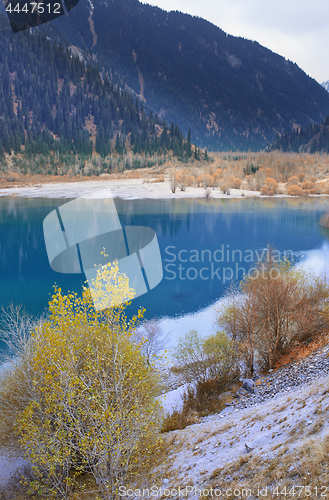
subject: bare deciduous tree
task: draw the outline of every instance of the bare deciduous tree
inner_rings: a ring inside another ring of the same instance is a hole
[[[260,364],[267,369],[272,368],[277,358],[291,348],[294,343],[307,341],[312,338],[327,331],[329,326],[328,305],[329,289],[325,280],[293,269],[289,263],[285,261],[276,262],[270,249],[267,258],[258,263],[253,274],[242,282],[239,290],[242,294],[237,302],[237,290],[229,290],[228,299],[228,304],[219,315],[218,322],[225,327],[226,332],[238,341],[241,349],[245,351],[248,374],[252,375],[254,367],[254,354],[258,353]]]
[[[165,350],[169,334],[165,335],[164,334],[158,321],[154,318],[155,319],[149,320],[144,322],[141,327],[137,330],[134,336],[137,342],[141,344],[141,348],[143,353],[146,358],[148,364],[151,364],[158,355]]]
[[[176,192],[177,184],[177,175],[176,171],[171,171],[169,175],[169,182],[172,193],[174,193]]]

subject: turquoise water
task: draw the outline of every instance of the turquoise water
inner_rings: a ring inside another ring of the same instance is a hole
[[[157,235],[163,261],[164,277],[161,283],[149,293],[134,300],[131,307],[134,311],[140,305],[146,306],[146,317],[173,317],[197,311],[206,307],[222,296],[231,279],[241,279],[269,244],[287,256],[293,255],[299,261],[312,250],[325,248],[329,232],[320,228],[318,220],[329,207],[326,199],[264,199],[226,200],[196,199],[174,200],[139,200],[125,201],[117,199],[116,205],[122,225],[139,225],[153,228]],[[58,283],[65,290],[73,290],[79,292],[84,281],[84,275],[64,275],[52,271],[49,265],[43,235],[43,219],[54,209],[70,200],[32,199],[6,197],[0,199],[0,305],[7,306],[10,302],[22,303],[29,312],[37,315],[45,310],[54,284]]]

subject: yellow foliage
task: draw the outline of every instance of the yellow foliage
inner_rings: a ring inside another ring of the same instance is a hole
[[[99,301],[106,300],[109,308],[101,313],[95,309],[90,291],[85,287],[81,297],[74,293],[63,294],[61,288],[56,288],[49,305],[50,317],[35,329],[28,344],[28,367],[25,371],[26,392],[29,396],[24,408],[18,413],[14,428],[26,458],[33,463],[36,480],[31,486],[39,492],[58,498],[68,498],[75,492],[84,491],[87,477],[93,481],[102,497],[114,498],[117,494],[119,484],[132,485],[139,480],[150,462],[152,454],[159,443],[161,408],[156,399],[159,388],[154,368],[149,366],[141,353],[140,346],[134,343],[132,337],[139,318],[143,317],[143,309],[128,322],[124,312],[127,303],[121,304],[122,300],[131,298],[133,294],[126,276],[119,273],[118,264],[114,263],[101,268],[94,284],[94,295],[99,293]],[[112,284],[104,288],[110,275]],[[111,293],[111,300],[103,296]]]

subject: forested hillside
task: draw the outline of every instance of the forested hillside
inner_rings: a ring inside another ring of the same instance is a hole
[[[146,111],[143,102],[114,83],[118,79],[114,71],[91,60],[84,61],[80,53],[75,55],[67,48],[49,41],[44,34],[24,32],[12,34],[6,18],[1,14],[0,19],[0,155],[23,152],[27,155],[40,153],[46,155],[52,151],[61,154],[77,154],[90,156],[94,150],[104,157],[112,152],[122,154],[127,148],[136,153],[144,152],[150,155],[171,150],[175,156],[191,156],[191,137],[186,141],[177,125],[168,126],[166,121],[150,110]]]
[[[178,12],[169,12],[141,3],[137,0],[80,0],[78,5],[67,15],[39,28],[52,37],[62,36],[70,44],[87,48],[91,54],[113,66],[127,87],[132,89],[170,123],[174,119],[186,135],[191,127],[193,144],[213,150],[256,150],[263,149],[280,134],[295,127],[306,127],[322,121],[329,112],[329,93],[295,64],[276,54],[256,42],[229,35],[214,25],[202,19]]]
[[[280,138],[279,136],[272,145],[268,147],[268,150],[280,150],[284,152],[306,152],[313,153],[318,152],[325,153],[329,153],[329,116],[327,116],[325,120],[320,124],[316,124],[306,128],[297,129],[292,131],[286,131]]]

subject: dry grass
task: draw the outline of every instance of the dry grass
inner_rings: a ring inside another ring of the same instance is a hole
[[[199,422],[201,417],[211,414],[218,413],[224,409],[227,403],[231,403],[233,398],[232,393],[236,391],[242,384],[241,383],[231,382],[227,379],[220,383],[215,379],[210,379],[205,382],[196,384],[196,390],[189,386],[183,396],[183,405],[181,411],[175,410],[170,414],[166,416],[162,425],[162,432],[167,432],[184,429],[189,426]]]
[[[298,154],[277,152],[265,153],[211,153],[211,161],[197,161],[193,159],[184,164],[172,155],[147,157],[143,155],[134,155],[129,152],[123,156],[113,155],[103,159],[97,154],[93,154],[92,158],[80,161],[79,157],[71,157],[65,162],[58,156],[53,159],[53,165],[50,157],[29,160],[20,155],[6,156],[0,166],[0,187],[10,187],[13,183],[17,186],[47,182],[75,182],[83,180],[99,180],[99,176],[109,179],[127,178],[132,179],[144,179],[154,183],[167,181],[172,171],[177,177],[177,189],[186,190],[189,186],[218,189],[228,194],[233,189],[259,191],[266,196],[272,196],[276,194],[288,194],[292,196],[305,196],[321,194],[329,195],[329,155],[321,154],[310,155],[305,153]],[[50,171],[57,175],[48,175]]]
[[[282,396],[278,405],[270,404],[245,411],[231,419],[210,421],[202,426],[195,426],[176,433],[176,439],[181,440],[184,435],[185,448],[169,448],[170,462],[166,471],[169,478],[171,471],[177,472],[181,483],[183,477],[188,477],[187,469],[182,470],[185,455],[187,462],[192,455],[196,462],[190,464],[196,486],[203,491],[212,488],[224,488],[239,489],[268,488],[266,498],[282,498],[273,491],[277,487],[284,492],[285,487],[289,490],[295,486],[306,486],[312,490],[296,489],[294,497],[305,499],[316,498],[315,489],[329,484],[329,430],[327,425],[328,419],[328,378],[326,378],[289,394],[289,401]],[[261,441],[249,454],[243,451],[241,445],[249,441],[249,435],[259,435],[259,431],[269,435],[268,442]],[[213,469],[208,469],[208,474],[201,470],[205,463],[213,464]],[[213,453],[217,454],[221,467],[216,466]],[[256,490],[249,500],[260,498]],[[231,458],[224,458],[232,450]],[[264,422],[263,428],[258,424],[260,420]],[[186,443],[191,452],[187,452]],[[177,460],[177,453],[182,453]],[[176,483],[172,483],[172,487],[176,487]],[[218,434],[218,441],[214,439]],[[226,498],[240,498],[232,496]]]
[[[320,439],[314,437],[304,439],[294,451],[290,452],[288,448],[277,446],[273,448],[277,453],[275,459],[265,458],[255,455],[251,457],[241,457],[231,464],[222,468],[215,469],[203,487],[206,489],[219,487],[228,484],[231,489],[247,489],[268,488],[268,494],[265,498],[280,498],[272,491],[278,486],[280,491],[284,491],[285,485],[289,491],[292,487],[302,486],[311,488],[312,494],[299,488],[294,495],[302,499],[315,498],[315,487],[320,488],[329,484],[329,472],[328,468],[329,450],[329,433]]]
[[[197,412],[189,411],[182,411],[174,410],[170,415],[166,416],[163,422],[161,430],[163,432],[168,432],[176,430],[180,430],[184,429],[188,426],[192,425],[199,422],[199,418]]]

